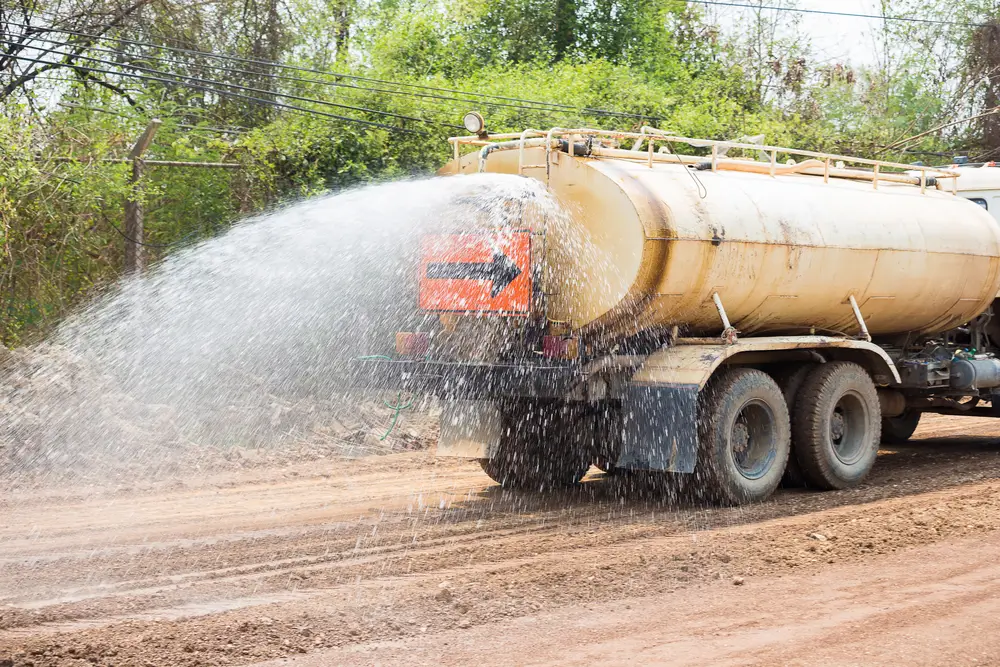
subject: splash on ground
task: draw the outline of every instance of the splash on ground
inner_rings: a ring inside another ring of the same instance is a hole
[[[0,478],[7,487],[64,481],[109,483],[124,479],[181,477],[204,472],[288,465],[299,462],[341,457],[348,458],[424,449],[436,441],[439,409],[432,401],[414,404],[392,423],[396,395],[322,399],[306,397],[297,399],[267,394],[252,408],[266,415],[277,437],[271,445],[249,446],[233,444],[220,448],[187,439],[177,426],[176,408],[168,404],[142,404],[64,347],[46,344],[7,352],[0,347],[0,364],[5,370],[0,389]],[[57,404],[73,413],[75,435],[85,441],[102,440],[135,444],[135,455],[122,457],[120,449],[60,447],[46,441],[46,407]],[[242,408],[232,407],[232,419],[238,419]]]
[[[436,316],[417,310],[414,275],[418,266],[418,235],[447,226],[508,226],[530,205],[553,206],[541,183],[511,176],[481,175],[387,184],[304,202],[238,225],[227,234],[174,254],[144,275],[124,279],[65,321],[47,343],[0,355],[0,467],[7,485],[21,482],[112,481],[117,476],[170,476],[204,468],[250,465],[257,459],[295,461],[317,456],[353,456],[424,447],[436,437],[436,405],[418,401],[394,425],[392,405],[410,402],[411,396],[374,395],[358,398],[349,392],[350,365],[359,356],[392,353],[395,331],[415,329]]]

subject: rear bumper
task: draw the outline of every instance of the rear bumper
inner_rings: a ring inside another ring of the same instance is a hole
[[[564,398],[583,377],[578,364],[551,365],[533,364],[496,364],[406,360],[364,359],[352,362],[351,383],[356,389],[399,390],[431,394],[451,399],[479,400],[517,397],[538,398]]]
[[[393,390],[430,394],[448,399],[450,403],[443,417],[438,454],[471,458],[490,458],[504,428],[495,402],[519,398],[567,399],[586,376],[578,364],[553,365],[529,364],[517,365],[376,359],[355,360],[352,369],[352,384],[358,389]],[[614,463],[624,469],[691,473],[697,458],[697,413],[698,385],[663,384],[653,385],[631,384],[622,399],[622,422],[601,438],[620,438]]]

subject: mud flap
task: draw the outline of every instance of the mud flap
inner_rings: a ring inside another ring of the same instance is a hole
[[[448,402],[442,412],[440,423],[440,433],[437,450],[437,456],[442,456],[481,459],[492,457],[500,441],[503,425],[503,416],[493,402],[485,401],[452,400]]]
[[[636,384],[629,387],[623,405],[624,419],[622,449],[616,466],[625,469],[690,473],[694,471],[698,449],[697,426],[697,410],[699,387],[693,384],[657,385],[646,385]]]

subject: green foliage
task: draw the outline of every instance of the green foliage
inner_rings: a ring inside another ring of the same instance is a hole
[[[108,206],[126,195],[123,165],[86,162],[62,163],[36,158],[34,152],[38,138],[32,127],[18,122],[18,117],[0,117],[0,143],[6,147],[0,154],[0,256],[3,260],[0,275],[0,335],[5,344],[19,343],[26,332],[50,325],[74,299],[108,276],[107,268],[121,253],[109,242],[108,233],[101,233]]]
[[[430,159],[422,165],[417,157],[404,150],[410,143],[383,130],[372,130],[300,116],[290,116],[279,120],[262,129],[253,131],[245,138],[244,147],[262,174],[271,199],[307,197],[377,179],[399,177],[429,170],[436,163]]]
[[[41,123],[27,108],[8,105],[0,121],[0,231],[0,343],[13,346],[50,327],[76,302],[118,276],[123,260],[123,208],[128,197],[142,201],[146,209],[146,241],[156,247],[147,248],[154,259],[169,250],[169,243],[209,235],[235,218],[241,208],[235,194],[232,172],[219,170],[180,170],[167,167],[148,167],[149,175],[137,189],[129,183],[130,165],[109,159],[124,156],[149,119],[144,116],[94,112],[77,108],[53,111]],[[193,141],[194,131],[177,128],[177,119],[167,116],[147,157],[151,159],[221,161],[232,158],[233,147],[219,140]]]
[[[738,30],[726,36],[704,18],[703,8],[678,0],[290,0],[214,0],[196,4],[154,0],[120,23],[106,26],[106,33],[318,69],[330,75],[284,70],[256,63],[223,63],[192,53],[168,55],[154,48],[122,44],[118,55],[93,54],[201,79],[259,89],[252,96],[399,128],[405,131],[369,127],[308,113],[295,113],[200,89],[61,68],[10,88],[25,63],[0,61],[0,341],[14,346],[43,333],[79,301],[119,276],[123,259],[123,208],[130,198],[144,203],[148,252],[154,260],[181,245],[224,231],[235,219],[280,203],[378,180],[431,174],[450,158],[447,136],[464,133],[458,125],[465,111],[479,109],[492,132],[574,125],[635,130],[647,123],[682,135],[723,139],[763,133],[769,143],[910,161],[903,148],[928,152],[932,161],[959,149],[987,156],[1000,154],[1000,123],[995,119],[950,126],[888,151],[885,147],[996,103],[1000,28],[976,31],[941,24],[888,23],[877,33],[878,66],[817,62],[789,12],[748,11]],[[140,185],[130,185],[130,165],[120,162],[150,119],[164,121],[146,157],[157,160],[239,163],[240,169],[150,167]],[[884,0],[885,13],[981,22],[997,20],[994,0],[964,0],[945,9],[912,0]],[[565,105],[544,110],[513,101],[478,97],[477,93]],[[71,12],[80,3],[68,0],[67,21],[101,12]],[[31,5],[42,11],[63,7],[40,0]],[[352,79],[352,75],[382,79],[384,83]]]
[[[719,45],[700,38],[698,19],[686,3],[675,0],[601,0],[585,3],[578,0],[485,0],[447,4],[417,2],[401,5],[381,5],[374,15],[374,26],[363,35],[372,62],[383,72],[406,77],[437,75],[456,80],[484,68],[498,68],[528,64],[544,66],[554,61],[583,62],[597,60],[628,65],[640,72],[671,80],[708,67]]]

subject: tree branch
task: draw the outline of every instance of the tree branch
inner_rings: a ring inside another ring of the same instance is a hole
[[[129,105],[141,111],[143,110],[142,106],[123,88],[102,79],[94,75],[94,73],[74,68],[75,73],[85,82],[90,81],[113,92],[126,100]]]
[[[81,55],[105,34],[120,25],[126,19],[154,1],[155,0],[138,0],[119,11],[101,26],[87,30],[75,30],[81,26],[70,26],[74,32],[91,32],[93,36],[73,40],[78,45],[71,54],[66,55],[61,61],[50,64],[29,66],[22,74],[4,86],[0,93],[0,102],[44,72],[61,67],[72,67],[75,58]],[[35,35],[58,32],[58,28],[33,27],[29,25],[18,40],[16,50],[8,50],[5,55],[15,55],[26,48],[30,48]],[[52,48],[39,48],[43,53],[53,53]],[[135,102],[125,93],[123,96],[135,107]],[[94,77],[89,77],[104,85],[111,85]],[[3,68],[4,61],[0,59],[0,72]],[[30,23],[30,19],[25,19],[25,24]],[[8,58],[12,65],[14,58]],[[85,19],[93,15],[83,15]]]

